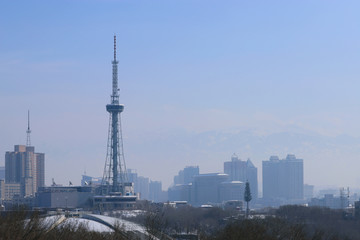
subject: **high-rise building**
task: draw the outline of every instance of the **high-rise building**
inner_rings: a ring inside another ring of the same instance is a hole
[[[45,154],[43,153],[35,153],[35,165],[34,170],[33,170],[35,174],[36,186],[35,190],[38,191],[39,186],[40,187],[44,187],[45,185]]]
[[[248,181],[250,185],[251,192],[253,199],[257,199],[258,195],[258,186],[257,173],[257,169],[251,161],[249,158],[247,161],[244,161],[240,160],[235,154],[231,157],[231,161],[225,162],[224,163],[224,173],[225,173],[229,175],[230,181],[240,181],[244,183]]]
[[[28,110],[28,122],[26,146],[24,145],[15,145],[13,152],[8,151],[5,155],[5,169],[4,196],[8,199],[16,195],[21,197],[34,196],[37,191],[39,187],[43,187],[45,184],[45,153],[35,153],[35,147],[31,145],[30,132],[31,134],[30,125],[30,114]]]
[[[271,156],[269,160],[270,161],[263,161],[262,164],[263,187],[263,198],[266,199],[275,199],[279,198],[280,194],[279,179],[279,170],[280,160],[278,156]]]
[[[208,174],[201,174],[194,177],[194,181],[192,185],[192,201],[193,205],[200,205],[205,204],[220,203],[222,199],[220,191],[220,187],[221,183],[228,181],[229,177],[229,175],[228,174],[218,173],[210,173]]]
[[[192,190],[192,184],[184,185],[186,184],[179,184],[173,186],[168,189],[168,197],[167,197],[169,201],[184,201],[191,202]]]
[[[199,175],[199,167],[197,166],[188,166],[181,170],[179,171],[178,175],[174,176],[174,185],[184,184],[188,184],[194,181],[194,176]]]
[[[242,201],[244,200],[245,184],[244,182],[238,181],[230,181],[228,182],[224,182],[219,185],[220,201],[220,202],[231,201],[236,201],[234,200]]]
[[[5,178],[5,168],[6,167],[2,166],[0,168],[0,180],[4,180]]]
[[[140,197],[140,199],[144,200],[145,199],[149,199],[149,178],[144,177],[140,176],[137,177],[137,182],[135,184],[135,188],[137,189],[137,193],[139,193]]]
[[[217,173],[199,174],[199,166],[194,167],[187,167],[180,171],[178,175],[174,178],[174,184],[168,190],[168,201],[185,201],[190,203],[195,206],[199,206],[209,204],[213,204],[217,205],[222,204],[228,201],[243,201],[244,191],[244,182],[240,181],[231,181],[228,174],[224,173]],[[175,181],[180,179],[182,181]]]
[[[188,166],[186,167],[185,167],[183,171],[184,177],[184,183],[182,184],[188,184],[193,182],[194,178],[194,176],[199,175],[199,167],[197,166]]]
[[[128,181],[134,183],[134,192],[136,193],[139,191],[136,189],[137,185],[137,181],[138,175],[135,169],[127,169],[127,171]]]
[[[33,196],[37,191],[39,187],[43,187],[45,184],[45,171],[44,167],[45,155],[44,153],[35,153],[35,148],[32,146],[19,145],[15,145],[13,152],[6,152],[5,157],[5,184],[20,184],[20,196]]]
[[[303,159],[297,159],[294,155],[288,154],[285,159],[281,160],[276,156],[271,156],[268,161],[263,161],[263,198],[269,200],[276,200],[278,199],[287,201],[302,200],[304,196],[303,162]]]
[[[184,170],[180,170],[178,174],[179,175],[174,176],[174,185],[184,184]]]
[[[161,202],[162,198],[162,185],[161,181],[151,181],[150,179],[149,186],[149,200],[153,201],[154,202]]]

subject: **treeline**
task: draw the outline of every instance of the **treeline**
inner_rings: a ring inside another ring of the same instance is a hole
[[[296,206],[284,206],[277,209],[270,209],[263,213],[252,214],[250,219],[246,219],[244,214],[234,210],[225,210],[216,207],[203,209],[186,206],[175,208],[169,206],[148,204],[143,207],[144,213],[127,219],[142,224],[151,235],[161,239],[171,239],[170,236],[186,233],[193,236],[197,236],[202,240],[240,240],[244,239],[250,240],[360,240],[360,220],[340,210],[332,210],[327,208]],[[90,231],[85,225],[77,224],[61,224],[57,227],[51,228],[51,224],[44,222],[37,212],[15,211],[0,216],[0,240],[5,239],[83,239],[138,239],[126,233],[120,227],[111,233],[102,233]]]
[[[328,208],[314,207],[309,207],[289,205],[281,207],[278,209],[270,211],[270,215],[262,219],[257,218],[249,220],[245,219],[232,222],[219,231],[214,236],[210,236],[206,239],[216,240],[225,239],[240,239],[258,240],[262,239],[275,240],[281,239],[285,240],[289,239],[300,240],[343,240],[352,239],[356,240],[360,239],[360,221],[351,215],[347,214],[342,210],[333,210]]]
[[[157,205],[148,207],[145,214],[134,217],[130,220],[143,224],[150,233],[161,238],[163,235],[173,236],[179,233],[191,233],[196,234],[203,240],[239,239],[254,240],[276,240],[343,240],[352,239],[356,240],[360,239],[360,221],[350,215],[346,214],[341,210],[334,210],[327,208],[298,206],[294,205],[284,206],[277,209],[270,209],[264,214],[254,214],[251,219],[246,219],[244,215],[236,211],[226,211],[220,208],[212,208],[208,209],[196,208],[185,206],[178,208]]]

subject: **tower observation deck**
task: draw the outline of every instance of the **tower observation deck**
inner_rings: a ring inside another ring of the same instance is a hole
[[[127,178],[126,168],[124,156],[122,134],[120,113],[124,111],[124,105],[119,103],[118,73],[118,62],[116,59],[116,36],[114,36],[114,58],[112,62],[112,89],[111,100],[110,104],[106,104],[106,109],[110,116],[109,119],[109,128],[108,135],[107,152],[103,176],[102,183],[102,193],[105,195],[112,193],[115,193],[123,196],[128,194],[127,186],[132,185],[128,183]]]

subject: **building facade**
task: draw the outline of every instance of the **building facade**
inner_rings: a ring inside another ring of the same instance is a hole
[[[4,166],[0,166],[0,180],[5,180],[5,167]]]
[[[276,156],[271,156],[268,161],[263,161],[263,198],[269,200],[274,200],[279,199],[284,200],[288,202],[292,202],[298,200],[303,200],[304,196],[304,189],[303,166],[303,159],[297,159],[294,155],[288,154],[285,159],[281,160]]]
[[[258,197],[258,182],[257,169],[251,161],[249,158],[246,162],[241,160],[234,154],[231,159],[231,161],[225,162],[224,163],[224,173],[228,174],[229,176],[230,181],[240,181],[244,183],[248,181],[250,185],[251,192],[253,199],[257,199]]]
[[[183,172],[184,176],[184,180],[183,184],[189,184],[193,182],[194,181],[194,177],[198,175],[199,175],[199,166],[188,166],[184,168]]]
[[[243,201],[244,199],[245,183],[240,181],[230,181],[228,182],[224,182],[219,184],[220,202],[235,201]]]
[[[194,181],[192,185],[192,194],[191,201],[193,205],[198,206],[205,204],[221,203],[223,199],[220,190],[220,186],[223,182],[227,182],[229,178],[229,174],[219,173],[210,173],[208,174],[201,174],[194,177]],[[234,200],[232,199],[226,199],[229,200]]]
[[[149,200],[155,202],[161,202],[162,200],[162,182],[160,181],[154,181],[150,180],[149,185]]]
[[[88,207],[92,205],[92,197],[94,196],[95,188],[94,186],[53,186],[49,187],[40,187],[36,195],[36,207],[49,208],[55,209],[58,208],[71,208]]]
[[[139,194],[141,200],[149,199],[149,178],[140,176],[137,177],[137,182],[135,182],[135,192]]]
[[[188,166],[181,170],[179,171],[178,175],[174,176],[174,185],[185,184],[185,185],[193,182],[194,178],[194,176],[199,175],[199,166]]]
[[[13,186],[18,185],[16,184],[20,185],[20,192],[19,194],[21,197],[34,196],[37,191],[39,187],[45,187],[45,153],[35,153],[35,148],[32,146],[19,145],[15,145],[13,152],[6,152],[5,157],[5,185],[10,183],[12,187],[8,187],[10,189],[14,189]],[[6,192],[7,187],[5,186],[5,190]]]
[[[191,202],[192,200],[192,184],[186,184],[188,185],[183,184],[179,184],[173,186],[168,189],[168,200],[171,201],[182,201]]]

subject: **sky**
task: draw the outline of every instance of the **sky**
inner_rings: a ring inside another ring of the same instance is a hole
[[[102,176],[105,160],[109,116],[104,106],[110,102],[113,47],[113,34],[117,35],[119,70],[120,100],[125,106],[122,118],[126,164],[127,168],[136,169],[139,175],[162,181],[164,190],[171,184],[174,176],[187,165],[199,165],[201,173],[223,172],[223,162],[229,160],[234,152],[243,160],[250,158],[258,169],[259,181],[261,186],[261,163],[274,154],[284,159],[289,152],[304,160],[305,182],[316,186],[357,187],[360,183],[359,169],[360,165],[360,67],[360,1],[276,1],[155,0],[151,1],[117,0],[8,1],[0,0],[0,157],[0,165],[4,165],[5,151],[13,151],[13,145],[26,143],[27,111],[31,114],[32,143],[38,152],[46,153],[46,183],[50,184],[53,177],[57,183],[67,184],[69,180],[79,185],[82,173],[94,176]]]

